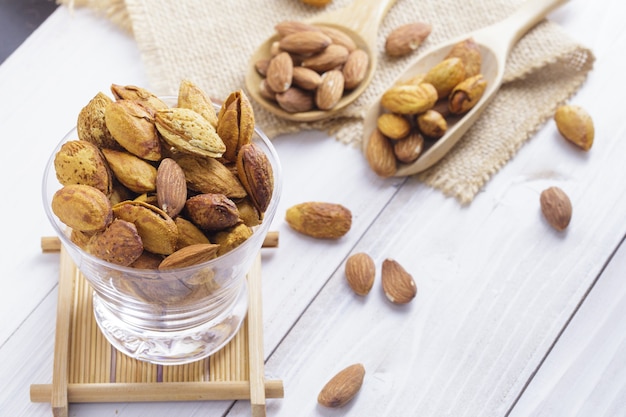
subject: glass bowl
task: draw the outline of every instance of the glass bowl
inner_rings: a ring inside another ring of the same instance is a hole
[[[174,365],[187,363],[205,358],[223,347],[238,331],[247,313],[248,299],[246,275],[259,253],[277,208],[282,186],[281,169],[278,156],[272,144],[263,132],[255,128],[253,142],[265,152],[272,166],[274,178],[274,188],[272,197],[261,224],[254,227],[252,236],[231,251],[212,260],[188,267],[167,270],[139,269],[113,264],[91,255],[72,242],[70,238],[71,230],[56,217],[51,208],[51,201],[54,194],[61,186],[56,177],[53,159],[65,141],[79,139],[75,127],[56,146],[45,168],[43,179],[43,199],[46,214],[72,260],[94,290],[93,301],[95,319],[105,338],[117,349],[130,357],[157,364]]]

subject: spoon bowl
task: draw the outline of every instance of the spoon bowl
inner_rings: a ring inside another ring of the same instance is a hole
[[[460,117],[452,119],[445,134],[421,153],[415,162],[408,164],[399,164],[394,176],[407,176],[421,172],[433,166],[445,156],[475,122],[495,96],[502,83],[506,61],[510,51],[520,38],[550,12],[569,0],[528,0],[514,14],[499,22],[473,32],[452,39],[418,56],[396,80],[393,84],[419,74],[424,74],[434,66],[444,60],[452,46],[467,39],[471,39],[479,46],[482,61],[481,72],[487,83],[486,89],[478,103],[469,111]],[[367,149],[369,139],[376,126],[377,118],[383,111],[379,98],[366,113],[364,122],[363,151]]]
[[[369,0],[355,0],[351,5],[318,15],[304,22],[318,26],[325,26],[340,30],[350,37],[358,47],[366,52],[369,58],[369,66],[364,80],[355,88],[344,94],[337,104],[330,110],[315,110],[291,113],[284,110],[275,102],[262,97],[260,90],[260,84],[263,79],[254,66],[261,59],[269,58],[272,44],[280,38],[278,34],[269,38],[260,45],[251,57],[245,79],[246,88],[248,95],[268,111],[281,118],[292,121],[303,122],[317,121],[333,117],[340,111],[357,99],[370,83],[374,75],[377,64],[377,47],[376,43],[378,29],[383,18],[396,0],[373,1]]]

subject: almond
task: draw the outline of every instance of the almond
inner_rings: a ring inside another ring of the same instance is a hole
[[[287,209],[285,219],[289,226],[300,233],[316,238],[323,239],[337,239],[343,236],[351,229],[352,217],[351,211],[339,204],[323,202],[305,202],[293,206]]]
[[[115,219],[104,231],[93,236],[87,244],[86,251],[99,258],[112,263],[124,266],[129,266],[139,258],[143,252],[143,243],[134,224],[120,219]]]
[[[320,31],[320,29],[316,26],[299,21],[282,21],[275,25],[275,29],[281,38],[289,34],[300,31]]]
[[[348,57],[349,53],[347,48],[341,45],[331,44],[321,52],[305,59],[302,62],[302,66],[309,68],[321,73],[328,71],[344,64]]]
[[[420,155],[424,148],[424,138],[419,132],[415,131],[404,138],[394,142],[393,147],[393,151],[398,161],[408,164],[414,162]]]
[[[203,230],[211,231],[224,229],[233,226],[239,222],[239,215],[238,210],[234,202],[222,194],[214,194],[209,193],[193,196],[186,201],[185,208],[189,219],[197,226]]]
[[[302,1],[302,3],[317,7],[323,7],[327,5],[333,1],[331,0],[300,0]]]
[[[184,247],[166,257],[159,265],[158,269],[162,270],[187,267],[211,260],[216,258],[219,245],[208,243],[210,244],[195,244]]]
[[[315,95],[315,102],[318,108],[322,110],[330,110],[337,104],[343,95],[344,89],[344,80],[342,72],[338,70],[330,70],[321,75],[321,83],[317,89]]]
[[[341,30],[332,27],[326,26],[320,26],[319,29],[325,34],[331,38],[333,44],[344,46],[349,52],[351,52],[358,48],[353,39],[345,32]]]
[[[437,101],[438,97],[438,93],[434,86],[428,83],[420,83],[419,85],[407,84],[393,86],[384,92],[380,102],[382,107],[393,113],[404,114],[419,114],[433,107]]]
[[[313,93],[301,89],[296,87],[292,87],[284,92],[275,95],[275,98],[280,107],[284,110],[291,113],[304,112],[312,110],[315,106]]]
[[[270,60],[267,70],[267,76],[266,78],[269,88],[276,93],[284,92],[291,86],[293,74],[293,62],[291,56],[286,52],[280,52]]]
[[[410,302],[417,294],[417,288],[412,276],[396,261],[391,259],[386,259],[383,263],[381,277],[383,290],[386,296],[392,303],[399,304],[405,304]]]
[[[345,267],[345,273],[348,284],[357,295],[365,296],[369,293],[374,283],[376,270],[373,259],[367,254],[362,252],[353,254],[347,259]]]
[[[369,65],[369,56],[363,49],[354,49],[349,55],[344,65],[342,70],[345,82],[345,89],[353,89],[359,85],[364,79],[367,74],[367,72]]]
[[[430,109],[416,117],[416,122],[421,133],[425,136],[433,139],[437,139],[443,136],[447,130],[448,126],[445,118],[441,114],[434,110]]]
[[[347,367],[338,373],[327,382],[318,395],[318,403],[323,406],[333,408],[342,407],[355,397],[362,385],[365,374],[365,369],[363,365],[359,363]]]
[[[299,66],[293,68],[293,84],[305,90],[315,90],[321,83],[321,75],[318,73],[308,68]]]
[[[52,210],[61,222],[73,229],[84,232],[92,232],[103,230],[113,220],[113,216],[111,204],[106,195],[96,188],[87,185],[77,184],[69,184],[56,191],[52,198],[51,205]]]
[[[390,56],[397,57],[409,54],[418,48],[431,32],[432,28],[430,24],[422,22],[416,22],[403,25],[396,28],[390,32],[386,39],[385,48],[386,53]]]
[[[320,52],[332,43],[332,39],[320,31],[299,31],[291,34],[287,35],[280,40],[279,47],[284,51],[295,54],[308,55]]]
[[[173,218],[183,209],[187,198],[187,189],[185,175],[181,167],[172,158],[166,158],[161,161],[157,171],[156,184],[157,201],[160,208]]]
[[[564,105],[557,108],[554,117],[557,127],[562,136],[569,141],[587,152],[591,148],[594,140],[594,126],[591,116],[582,107],[573,105]]]
[[[372,132],[366,146],[365,155],[368,162],[373,171],[378,175],[384,178],[393,176],[396,172],[397,168],[397,164],[392,144],[390,140],[384,136],[378,128],[375,128]]]
[[[572,207],[570,199],[564,191],[558,187],[553,186],[543,190],[540,196],[540,206],[544,217],[551,226],[558,231],[562,231],[566,229],[571,221],[572,211]]]
[[[411,132],[411,125],[408,119],[402,115],[391,113],[382,113],[377,119],[377,127],[383,135],[390,139],[397,140],[405,137]]]

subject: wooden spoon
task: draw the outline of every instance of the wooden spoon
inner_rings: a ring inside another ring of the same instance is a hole
[[[333,27],[342,31],[351,37],[359,48],[363,49],[369,55],[369,68],[366,76],[359,86],[343,96],[332,110],[315,110],[306,112],[290,113],[279,107],[277,103],[266,99],[260,94],[260,85],[262,78],[255,69],[255,64],[258,60],[270,57],[270,49],[273,42],[279,39],[278,35],[273,36],[260,45],[251,58],[248,71],[246,75],[245,83],[248,94],[265,109],[282,118],[293,121],[308,122],[330,118],[358,98],[368,85],[373,77],[377,63],[377,32],[383,18],[396,0],[355,0],[352,4],[346,7],[330,11],[316,16],[305,22],[319,25]]]
[[[396,82],[424,73],[444,59],[453,45],[469,38],[473,39],[480,48],[482,59],[482,67],[481,71],[487,83],[487,87],[480,101],[467,113],[459,120],[449,126],[444,136],[440,138],[431,146],[422,153],[416,161],[410,164],[400,164],[394,176],[406,176],[418,173],[429,168],[439,161],[460,139],[471,126],[494,97],[502,83],[506,60],[512,48],[523,35],[555,8],[567,2],[569,0],[530,0],[525,3],[511,16],[499,22],[462,36],[450,40],[418,56],[402,75],[397,78]],[[364,124],[363,150],[365,151],[378,117],[383,110],[378,99],[366,114]]]

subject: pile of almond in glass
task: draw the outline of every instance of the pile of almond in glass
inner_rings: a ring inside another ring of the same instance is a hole
[[[54,195],[51,202],[52,211],[71,231],[71,240],[85,251],[104,260],[118,265],[149,269],[169,269],[189,266],[218,257],[238,246],[252,235],[254,227],[260,224],[272,197],[274,186],[273,170],[267,155],[252,140],[254,132],[254,115],[249,100],[242,91],[232,92],[218,109],[201,89],[190,81],[182,80],[176,104],[170,105],[147,90],[133,86],[111,85],[114,99],[100,92],[80,111],[77,124],[77,139],[64,142],[53,159],[56,176],[62,186]]]

